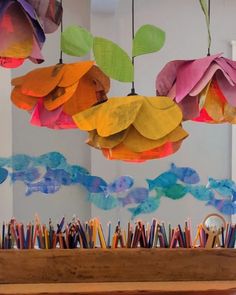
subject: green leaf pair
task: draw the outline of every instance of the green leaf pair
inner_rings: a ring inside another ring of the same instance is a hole
[[[70,26],[62,33],[61,40],[61,48],[64,53],[75,56],[83,56],[89,53],[92,48],[97,65],[110,77],[121,82],[132,82],[134,79],[134,68],[130,57],[124,50],[112,41],[99,37],[93,37],[90,32],[83,28],[78,26]],[[135,57],[141,55],[159,51],[163,47],[165,40],[165,32],[155,26],[149,25],[143,25],[136,33],[133,42],[132,56]]]

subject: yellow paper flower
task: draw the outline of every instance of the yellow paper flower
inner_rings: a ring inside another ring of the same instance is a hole
[[[73,119],[79,129],[89,131],[88,144],[96,148],[102,149],[106,157],[110,159],[119,159],[129,161],[143,161],[147,159],[163,157],[176,151],[183,139],[188,136],[187,132],[183,130],[181,126],[182,118],[182,113],[179,107],[168,97],[154,97],[132,96],[126,97],[118,97],[111,99],[106,102],[74,115]]]

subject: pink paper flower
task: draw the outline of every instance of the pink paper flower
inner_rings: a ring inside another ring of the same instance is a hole
[[[177,60],[169,62],[161,71],[158,75],[156,81],[156,87],[157,95],[165,95],[171,97],[182,109],[185,120],[193,120],[210,123],[220,123],[225,122],[236,123],[236,62],[223,57],[219,54],[214,55],[194,60]]]

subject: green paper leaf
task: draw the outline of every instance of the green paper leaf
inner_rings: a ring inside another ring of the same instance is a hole
[[[93,50],[96,62],[100,68],[104,71],[105,74],[114,79],[123,82],[132,82],[134,79],[134,70],[131,59],[125,51],[116,44],[109,40],[99,37],[94,38]]]
[[[205,16],[206,23],[208,32],[208,50],[210,50],[211,44],[211,38],[210,23],[210,19],[208,13],[208,6],[206,0],[199,0],[199,2],[201,6],[203,12]]]
[[[66,30],[62,33],[61,38],[61,50],[65,53],[69,55],[76,56],[83,56],[87,54],[91,50],[93,43],[93,37],[91,33],[84,28],[79,26],[70,26],[66,28]]]
[[[159,28],[155,26],[147,24],[139,28],[139,29],[136,33],[133,42],[133,54],[132,52],[133,57],[145,54],[156,52],[160,50],[163,46],[165,42],[165,32]]]

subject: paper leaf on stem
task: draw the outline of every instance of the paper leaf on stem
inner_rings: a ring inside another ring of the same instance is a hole
[[[93,49],[95,60],[98,65],[103,71],[103,72],[111,78],[123,82],[132,82],[134,78],[134,70],[131,59],[125,51],[116,44],[109,40],[99,37],[95,37],[94,40]]]
[[[83,56],[87,54],[91,49],[93,45],[93,37],[91,33],[84,28],[79,26],[70,26],[65,29],[61,36],[61,50],[65,53],[72,56]]]
[[[165,32],[159,28],[155,26],[147,24],[139,28],[139,29],[136,33],[133,42],[133,51],[132,53],[133,57],[145,54],[147,54],[159,51],[164,45],[165,41]]]

